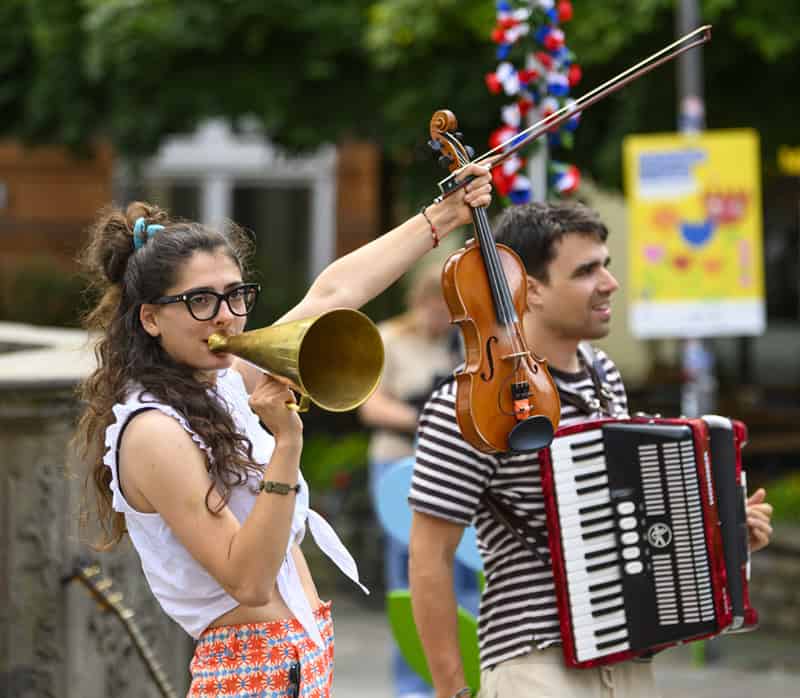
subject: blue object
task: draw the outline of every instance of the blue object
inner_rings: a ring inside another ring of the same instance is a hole
[[[384,569],[386,590],[390,595],[407,591],[409,586],[408,573],[408,550],[412,513],[407,500],[410,488],[415,458],[409,457],[395,461],[370,463],[370,487],[373,504],[379,521],[386,535],[384,554]],[[454,592],[463,612],[477,617],[480,593],[475,572],[482,569],[482,562],[477,547],[474,526],[467,527],[456,552],[456,563],[454,567]],[[408,662],[395,644],[392,655],[392,670],[396,695],[415,694],[433,696],[429,684]]]
[[[415,458],[410,457],[377,466],[382,471],[375,480],[373,495],[379,521],[389,535],[404,546],[409,543],[412,513],[407,501],[410,489]],[[474,571],[482,571],[483,565],[477,546],[476,532],[474,526],[468,526],[465,530],[461,541],[456,551],[456,559]]]
[[[144,217],[140,217],[134,222],[133,234],[134,246],[137,250],[144,246],[148,240],[152,238],[156,233],[164,229],[164,226],[159,224],[152,224],[146,225],[146,221]]]
[[[685,221],[681,221],[680,226],[682,236],[687,243],[696,247],[700,247],[708,243],[712,236],[716,225],[712,219],[707,220],[699,223],[693,223]]]

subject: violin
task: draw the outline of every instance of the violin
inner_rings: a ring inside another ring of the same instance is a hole
[[[465,344],[466,362],[464,369],[456,374],[457,388],[456,411],[459,428],[466,441],[482,452],[533,451],[549,445],[560,419],[560,402],[557,389],[544,359],[537,356],[526,346],[521,318],[525,309],[526,271],[519,257],[509,248],[495,243],[484,208],[472,209],[476,238],[448,258],[442,271],[442,285],[452,322],[460,327]],[[436,111],[430,122],[430,144],[450,170],[449,176],[439,182],[440,193],[434,203],[453,194],[471,181],[473,176],[456,178],[463,167],[474,162],[493,169],[535,139],[646,73],[711,40],[711,25],[703,25],[548,116],[476,159],[470,149],[461,143],[455,116],[448,110]]]
[[[459,428],[465,440],[481,452],[534,451],[550,444],[560,419],[560,401],[557,388],[547,368],[547,361],[533,353],[526,344],[522,321],[526,305],[527,273],[518,255],[507,246],[495,244],[485,207],[471,209],[476,237],[447,258],[442,273],[442,286],[452,323],[459,326],[464,340],[466,360],[464,369],[456,373],[457,394],[456,411]],[[440,110],[433,115],[430,124],[430,145],[452,172],[468,163],[472,154],[456,133],[457,121],[452,111]]]

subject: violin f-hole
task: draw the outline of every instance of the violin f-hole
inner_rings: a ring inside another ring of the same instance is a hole
[[[496,343],[500,340],[495,336],[490,336],[486,343],[486,353],[489,366],[489,375],[487,376],[485,371],[481,372],[481,378],[486,382],[492,381],[494,376],[494,360],[491,346],[493,342]]]

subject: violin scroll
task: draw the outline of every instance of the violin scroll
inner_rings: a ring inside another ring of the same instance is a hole
[[[439,163],[446,169],[453,172],[468,164],[474,156],[474,149],[462,143],[462,134],[456,131],[458,127],[457,119],[453,112],[446,109],[435,111],[431,119],[429,128],[430,138],[428,144],[435,153],[439,153]]]

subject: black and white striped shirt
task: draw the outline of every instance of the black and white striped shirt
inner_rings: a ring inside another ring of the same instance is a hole
[[[456,387],[453,378],[434,391],[419,420],[416,460],[409,501],[414,510],[466,526],[475,523],[486,582],[481,601],[478,627],[481,669],[485,670],[511,658],[525,654],[535,646],[542,649],[561,641],[552,573],[501,524],[491,517],[481,498],[487,488],[513,513],[531,523],[543,542],[548,538],[537,454],[483,454],[464,441],[457,425],[455,409]],[[574,374],[550,369],[559,388],[579,393],[588,399],[598,397],[587,369]],[[615,365],[602,351],[596,352],[605,369],[605,379],[613,394],[614,407],[620,415],[627,413],[627,400],[622,379]],[[577,408],[562,401],[560,426],[564,426],[588,419]]]

